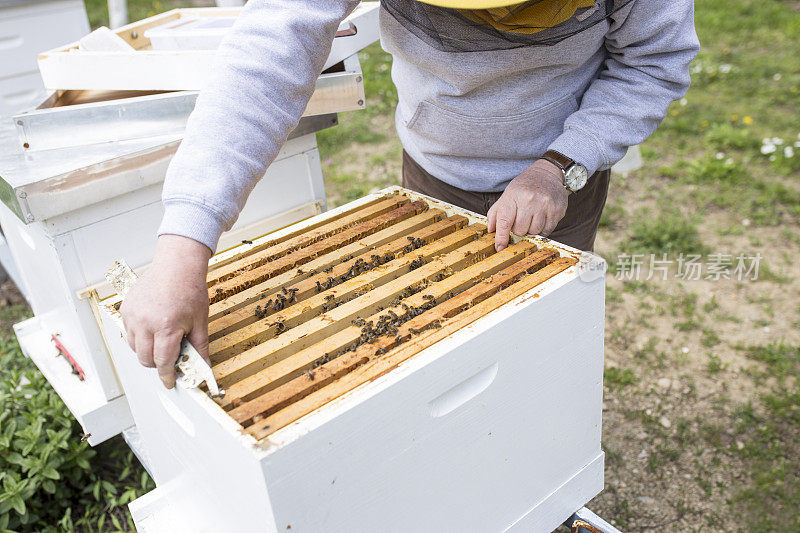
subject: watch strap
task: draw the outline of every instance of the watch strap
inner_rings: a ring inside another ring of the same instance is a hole
[[[541,158],[552,163],[558,167],[565,173],[569,168],[575,164],[575,161],[568,157],[556,151],[552,150],[548,150],[543,154]]]

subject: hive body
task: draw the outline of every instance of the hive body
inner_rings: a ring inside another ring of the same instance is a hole
[[[209,274],[211,357],[217,379],[228,392],[222,400],[211,400],[201,389],[164,391],[153,371],[142,368],[108,320],[102,325],[133,413],[139,437],[138,450],[159,488],[131,506],[139,529],[155,531],[169,523],[180,530],[299,531],[496,531],[514,527],[527,531],[550,531],[602,489],[601,416],[604,288],[601,259],[541,239],[520,241],[497,254],[481,217],[395,187],[217,255]]]

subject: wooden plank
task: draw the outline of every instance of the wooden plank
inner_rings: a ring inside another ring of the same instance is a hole
[[[237,422],[245,424],[256,414],[271,414],[310,393],[314,388],[318,388],[360,365],[377,354],[409,341],[420,332],[456,315],[460,312],[477,304],[515,282],[530,270],[542,264],[541,258],[529,257],[519,261],[463,292],[449,299],[416,317],[399,327],[396,336],[391,335],[381,337],[373,343],[359,346],[354,352],[346,354],[323,365],[307,376],[299,377],[231,410],[230,414]]]
[[[337,263],[343,256],[359,254],[416,231],[441,220],[444,216],[444,212],[438,209],[430,209],[425,212],[400,222],[374,234],[367,236],[328,254],[316,258],[304,265],[303,272],[298,274],[296,270],[289,271],[236,293],[221,301],[211,304],[209,314],[209,321],[213,322],[228,313],[259,299],[263,293],[278,290],[282,287],[309,277],[315,271],[319,272]]]
[[[317,369],[312,376],[302,376],[293,382],[287,383],[281,394],[276,394],[279,389],[272,391],[271,401],[278,399],[285,400],[289,395],[293,396],[292,402],[260,419],[247,429],[256,439],[262,439],[331,401],[365,383],[375,379],[397,367],[401,363],[426,348],[460,330],[489,313],[520,296],[576,263],[576,258],[563,257],[491,296],[442,323],[442,327],[428,330],[382,355],[375,354],[375,346],[393,346],[394,339],[362,347],[354,353],[345,355],[330,362]],[[411,338],[409,330],[413,326],[409,323],[406,327],[405,338]],[[305,388],[298,388],[297,384],[304,384]]]
[[[361,275],[318,293],[295,306],[290,307],[277,314],[268,317],[269,322],[260,321],[235,331],[210,343],[209,351],[213,362],[220,362],[242,352],[252,346],[275,337],[280,333],[319,315],[339,304],[357,297],[373,289],[393,282],[409,273],[419,266],[417,274],[406,278],[409,282],[406,286],[395,283],[392,287],[382,289],[381,293],[392,290],[398,293],[404,291],[413,283],[419,283],[431,268],[436,269],[437,265],[430,266],[422,264],[462,246],[460,253],[473,254],[485,253],[485,242],[478,244],[473,242],[475,237],[485,232],[485,226],[474,225],[451,234],[415,250],[412,254],[407,254],[375,268]],[[458,261],[458,254],[444,262]]]
[[[215,255],[210,261],[208,271],[210,272],[230,263],[239,260],[320,226],[326,223],[346,215],[349,211],[341,212],[331,218],[323,218],[315,216],[322,213],[322,201],[315,200],[278,213],[246,227],[250,228],[264,225],[265,227],[272,228],[269,232],[259,237],[254,238],[250,241],[241,241],[226,249],[219,249]],[[302,227],[293,231],[289,231],[279,237],[271,237],[274,233],[298,225]],[[303,222],[314,216],[316,221]],[[375,203],[377,199],[370,203]]]
[[[380,266],[380,261],[374,258],[391,258],[402,253],[409,245],[410,239],[423,241],[428,243],[453,232],[465,226],[468,219],[462,216],[454,216],[426,227],[407,236],[402,236],[384,245],[367,251],[357,256],[344,255],[339,252],[333,252],[340,260],[350,258],[316,274],[310,274],[295,282],[270,291],[264,291],[256,301],[209,323],[209,339],[213,341],[236,330],[270,316],[282,309],[276,301],[279,294],[292,294],[296,304],[287,299],[285,307],[301,304],[306,299],[320,292],[319,287],[331,285],[331,279],[339,283],[352,276],[352,269],[359,268],[359,272]],[[302,268],[295,272],[303,272]]]
[[[254,268],[263,264],[281,257],[295,250],[319,241],[341,232],[356,224],[360,223],[398,208],[410,201],[406,196],[396,195],[381,200],[376,203],[365,208],[358,209],[341,218],[328,222],[309,231],[304,231],[292,238],[228,264],[209,272],[208,281],[209,286],[237,275],[242,271]]]
[[[217,283],[208,289],[210,302],[214,303],[238,292],[242,289],[299,266],[303,265],[312,259],[355,241],[364,236],[375,233],[396,223],[427,210],[427,203],[416,201],[371,218],[326,238],[317,240],[301,248],[291,249],[285,254],[257,266],[250,266],[245,270],[241,271],[235,276]]]
[[[428,263],[388,283],[379,291],[371,291],[325,313],[317,316],[281,334],[212,367],[217,380],[227,386],[286,357],[295,351],[305,348],[334,333],[348,326],[350,321],[361,315],[368,315],[387,305],[401,294],[438,278],[440,274],[446,275],[454,273],[479,260],[493,250],[492,236],[486,235],[478,240],[462,247],[455,251],[435,258]]]
[[[221,405],[227,408],[253,399],[257,396],[265,393],[313,368],[321,358],[334,358],[363,339],[364,331],[362,327],[350,326],[320,342],[300,351],[273,365],[228,387]],[[390,328],[385,328],[392,334],[401,321],[413,318],[409,314],[427,306],[429,301],[439,302],[472,286],[482,279],[510,266],[519,261],[521,257],[535,251],[536,246],[529,241],[521,241],[441,281],[433,283],[426,289],[403,300],[403,305],[398,305],[376,313],[363,320],[367,323],[378,324],[388,322],[396,323]],[[537,252],[530,260],[531,268],[542,268],[558,255],[552,248]]]

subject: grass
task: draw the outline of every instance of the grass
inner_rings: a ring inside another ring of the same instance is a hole
[[[653,216],[646,212],[639,213],[636,219],[631,225],[631,232],[628,247],[632,253],[645,254],[665,254],[669,256],[675,256],[679,254],[703,254],[707,248],[700,241],[696,223],[688,217],[676,210],[668,210]]]
[[[629,386],[635,384],[638,380],[632,369],[628,368],[609,367],[605,369],[604,376],[604,384],[610,389],[617,389]]]

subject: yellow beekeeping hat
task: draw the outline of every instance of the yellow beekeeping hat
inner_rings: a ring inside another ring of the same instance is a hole
[[[516,4],[522,3],[522,0],[417,0],[425,3],[447,8],[462,9],[488,9],[500,7],[504,7]]]

